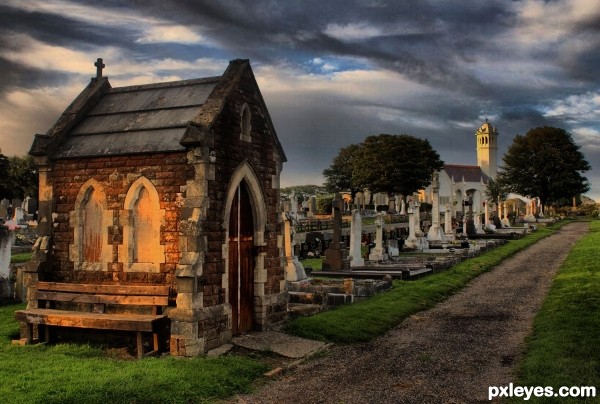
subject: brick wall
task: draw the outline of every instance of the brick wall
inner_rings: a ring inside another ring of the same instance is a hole
[[[178,240],[179,204],[184,194],[186,181],[192,174],[186,160],[185,153],[159,154],[86,158],[62,160],[55,161],[49,179],[54,189],[53,230],[55,250],[54,254],[52,279],[57,281],[74,282],[133,282],[159,284],[173,284],[175,268],[179,259]],[[158,192],[160,203],[160,208],[165,210],[165,224],[161,226],[160,243],[165,246],[165,263],[161,264],[159,273],[135,272],[123,272],[123,266],[118,255],[118,245],[122,244],[122,230],[123,224],[119,219],[119,211],[124,209],[125,197],[132,183],[143,175],[152,183]],[[97,181],[104,187],[108,209],[113,212],[113,224],[118,227],[109,227],[107,243],[113,247],[113,263],[107,263],[106,270],[96,271],[74,270],[74,265],[69,259],[69,245],[74,243],[74,231],[69,219],[70,212],[74,210],[76,198],[82,186],[91,178]]]

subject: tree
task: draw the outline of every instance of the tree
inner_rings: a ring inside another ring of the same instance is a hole
[[[349,190],[353,195],[363,190],[354,186],[353,187],[352,176],[354,157],[357,152],[360,148],[360,145],[352,144],[346,147],[341,148],[337,156],[333,160],[331,166],[323,171],[323,175],[327,179],[324,185],[326,190],[331,193]]]
[[[399,135],[382,134],[380,135],[367,137],[353,155],[352,166],[352,186],[358,189],[368,188],[372,193],[383,192],[393,194],[409,195],[429,185],[434,171],[442,169],[443,164],[437,152],[433,150],[428,140],[424,140],[408,135],[403,134]]]
[[[488,178],[487,188],[485,192],[487,200],[492,203],[498,203],[499,200],[505,200],[508,194],[506,190],[506,186],[500,181],[495,180],[492,178]]]
[[[543,205],[554,204],[565,198],[571,198],[589,191],[589,181],[581,174],[590,169],[590,165],[579,150],[580,148],[573,140],[571,134],[561,128],[549,127],[544,126],[529,130],[525,136],[517,135],[503,158],[504,164],[498,176],[499,180],[506,185],[506,190],[531,198],[538,197]]]
[[[8,157],[0,154],[0,199],[5,198],[9,199],[18,198],[22,199],[27,196],[37,198],[38,194],[38,176],[36,167],[31,156],[21,157],[16,156]]]

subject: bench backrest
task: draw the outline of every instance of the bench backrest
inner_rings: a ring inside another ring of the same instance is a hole
[[[169,299],[169,286],[143,285],[110,285],[46,282],[40,281],[37,285],[36,300],[60,302],[92,304],[95,305],[124,305],[147,306],[167,306]]]

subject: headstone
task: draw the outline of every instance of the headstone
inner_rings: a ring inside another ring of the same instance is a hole
[[[37,199],[28,197],[27,199],[27,203],[25,208],[25,212],[29,215],[35,215],[38,209],[38,201]]]
[[[16,212],[17,207],[18,208],[22,208],[22,203],[24,202],[20,199],[16,198],[12,200],[13,214],[13,216]]]
[[[325,257],[322,265],[323,269],[340,270],[350,270],[349,262],[347,259],[350,251],[341,245],[342,215],[343,202],[340,194],[336,193],[332,204],[333,222],[333,238],[328,248],[325,253]]]
[[[415,232],[415,236],[420,237],[424,236],[424,234],[421,228],[420,209],[420,205],[421,205],[417,195],[415,193],[414,208]]]
[[[359,208],[352,211],[351,222],[350,245],[350,250],[349,254],[351,258],[350,265],[351,268],[354,267],[364,266],[364,260],[362,256],[362,219]]]
[[[0,226],[0,278],[7,279],[9,278],[9,269],[11,258],[11,250],[15,235],[14,236],[14,231],[9,230],[7,226]]]
[[[503,217],[501,222],[503,227],[509,227],[510,225],[510,221],[508,217],[508,208],[506,200],[504,203],[504,217]]]
[[[388,212],[393,213],[397,212],[396,211],[396,200],[394,197],[390,197],[389,199],[388,197]]]
[[[24,217],[23,210],[20,206],[13,209],[15,210],[14,217],[14,221],[18,223],[16,224],[23,224],[24,220]]]
[[[7,199],[2,199],[0,202],[0,219],[7,219],[8,213],[8,209],[10,205],[10,201]]]
[[[454,230],[452,226],[452,218],[450,204],[446,204],[446,209],[444,218],[445,220],[444,226],[445,230],[445,237],[446,241],[454,240],[455,238],[455,234]]]
[[[408,219],[409,227],[409,232],[408,237],[405,241],[405,246],[408,248],[413,249],[417,248],[417,241],[415,229],[415,215],[414,211],[415,209],[412,201],[409,201],[408,213],[409,221]]]
[[[474,220],[475,230],[477,234],[485,234],[485,232],[482,227],[481,220],[481,216],[478,212],[474,212]]]
[[[375,247],[371,251],[369,255],[369,261],[384,261],[388,259],[387,254],[385,254],[383,247],[383,225],[384,221],[383,214],[378,214],[375,224],[376,226]]]
[[[388,253],[390,257],[398,257],[399,255],[400,249],[399,244],[397,239],[390,239],[387,241],[388,249]]]
[[[293,255],[293,243],[292,224],[292,220],[288,217],[286,213],[282,213],[282,217],[284,224],[284,247],[286,263],[285,270],[285,277],[286,281],[297,281],[306,279],[306,275],[303,267],[296,256]]]
[[[309,217],[313,217],[316,214],[317,210],[316,198],[315,196],[311,196],[309,200],[309,208],[308,215]]]
[[[290,198],[291,207],[290,205],[292,215],[293,218],[297,218],[298,208],[298,202],[297,197],[295,191],[292,191]]]
[[[490,224],[489,209],[489,204],[488,200],[483,202],[484,206],[484,225],[487,226]]]
[[[444,233],[440,225],[439,197],[439,174],[436,172],[433,177],[432,186],[432,222],[430,227],[428,231],[427,238],[429,242],[444,242]]]
[[[400,214],[402,215],[406,215],[406,208],[404,199],[403,197],[401,201]]]

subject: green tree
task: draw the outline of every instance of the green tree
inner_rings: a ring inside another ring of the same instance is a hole
[[[399,135],[382,134],[380,135],[367,137],[354,154],[352,169],[352,186],[358,189],[368,188],[372,193],[383,192],[390,194],[397,194],[408,195],[429,185],[434,171],[443,169],[443,162],[438,154],[431,146],[428,140],[421,139],[408,135],[403,134]]]
[[[527,132],[525,136],[517,135],[503,158],[504,164],[498,176],[499,181],[505,184],[507,191],[516,193],[530,198],[539,197],[543,206],[555,204],[562,200],[582,194],[589,190],[588,180],[582,174],[590,169],[590,165],[579,150],[580,148],[573,140],[571,134],[561,128],[544,126],[532,129]]]
[[[11,192],[9,188],[7,182],[9,170],[9,158],[2,154],[0,148],[0,200],[6,198],[11,198]]]
[[[494,180],[493,178],[488,178],[487,188],[485,194],[488,201],[492,203],[498,203],[498,200],[505,200],[508,194],[505,184],[498,180]]]
[[[326,190],[331,193],[334,193],[344,191],[351,191],[352,195],[363,190],[353,185],[352,177],[354,157],[361,145],[352,144],[346,147],[341,148],[337,156],[333,160],[331,166],[323,171],[323,176],[325,177],[326,181],[324,185]]]
[[[5,198],[11,199],[16,198],[22,198],[29,196],[36,198],[38,197],[38,173],[31,156],[21,157],[16,156],[8,157],[0,154],[0,199]]]

